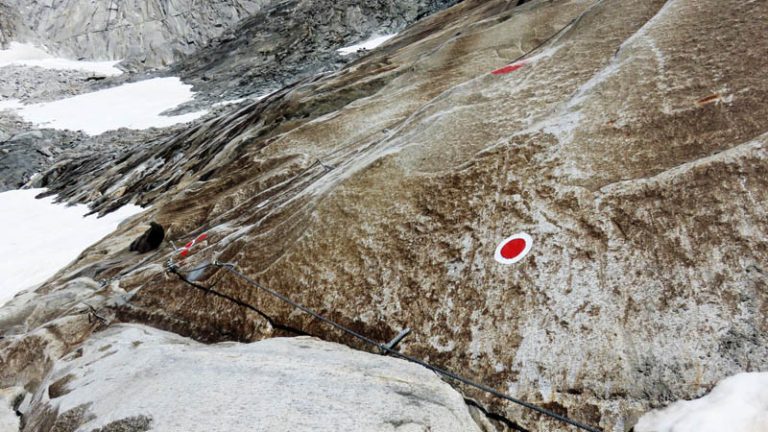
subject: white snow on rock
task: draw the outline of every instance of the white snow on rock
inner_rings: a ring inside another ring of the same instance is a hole
[[[96,215],[83,217],[89,210],[86,205],[69,206],[53,203],[54,196],[38,200],[34,198],[46,189],[30,189],[28,190],[17,190],[0,193],[0,226],[5,227],[0,244],[0,307],[20,291],[38,285],[52,276],[63,267],[75,259],[84,249],[113,231],[121,221],[142,211],[141,207],[129,205],[98,219]]]
[[[397,35],[395,34],[381,36],[375,35],[367,40],[357,44],[338,49],[337,51],[342,55],[350,55],[355,53],[361,50],[371,50],[383,44],[387,41],[391,39]]]
[[[263,100],[275,92],[269,92],[261,94],[258,95],[252,94],[248,96],[241,98],[229,100],[226,100],[219,102],[213,104],[212,107],[219,107],[231,105],[236,104],[247,101],[250,102],[257,102]],[[2,106],[2,102],[0,102],[0,106]]]
[[[663,409],[649,412],[642,417],[634,428],[636,432],[768,432],[768,372],[761,373],[741,373],[723,380],[707,396],[691,401],[679,401]]]
[[[93,73],[105,76],[113,76],[122,74],[121,70],[115,67],[120,61],[78,61],[55,57],[49,54],[44,50],[33,45],[16,42],[11,42],[8,50],[0,50],[0,67],[13,65],[24,66],[35,66],[47,69],[62,70],[79,70]]]
[[[119,324],[95,335],[82,346],[82,355],[73,353],[56,362],[52,372],[33,399],[32,412],[48,404],[61,414],[80,406],[88,406],[85,418],[95,418],[79,426],[78,431],[89,431],[129,417],[151,418],[151,431],[237,431],[291,432],[328,431],[405,431],[480,432],[461,395],[427,369],[405,361],[353,350],[345,346],[307,337],[271,339],[249,344],[231,343],[205,345],[177,335],[141,325]],[[50,400],[48,386],[60,380],[66,382],[63,396]]]
[[[175,116],[165,116],[160,114],[193,99],[192,86],[182,83],[180,79],[175,77],[151,79],[127,84],[52,102],[27,105],[22,105],[15,101],[5,101],[0,109],[13,109],[26,120],[43,127],[71,130],[80,130],[91,135],[97,135],[107,131],[123,128],[136,129],[144,129],[152,127],[165,127],[184,122],[188,122],[205,115],[208,111],[201,111]]]
[[[5,110],[15,110],[20,109],[24,106],[18,100],[12,99],[8,99],[10,100],[6,100],[0,101],[0,111]]]
[[[212,107],[219,107],[231,105],[238,104],[245,101],[249,101],[251,99],[247,98],[239,98],[237,99],[227,100],[219,102],[213,104]]]
[[[24,394],[24,390],[17,387],[0,389],[0,431],[18,431],[20,426],[19,418],[16,414],[13,407],[15,399]]]

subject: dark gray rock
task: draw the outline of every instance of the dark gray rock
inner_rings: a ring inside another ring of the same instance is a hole
[[[141,253],[145,253],[157,249],[162,243],[165,236],[165,232],[162,226],[154,222],[150,222],[151,227],[138,238],[132,242],[129,248],[130,251],[135,251]]]
[[[0,192],[20,188],[31,180],[35,174],[45,171],[54,161],[57,155],[66,148],[75,145],[84,136],[80,133],[68,131],[60,131],[48,129],[41,130],[17,129],[12,126],[3,133],[3,128],[7,124],[7,120],[0,120],[0,138],[4,138],[0,143]]]
[[[5,66],[0,68],[0,96],[13,99],[18,99],[26,103],[46,102],[89,92],[101,88],[120,83],[124,78],[117,77],[101,82],[94,81],[93,77],[100,77],[92,72],[69,70],[52,70],[39,67],[19,66]]]
[[[195,90],[214,97],[234,98],[252,94],[263,94],[322,72],[335,70],[358,56],[343,57],[337,53],[338,49],[362,41],[375,34],[389,34],[397,32],[421,18],[457,3],[457,0],[384,0],[373,2],[362,2],[355,0],[330,1],[326,0],[283,0],[264,5],[260,11],[217,37],[206,47],[173,66],[170,71],[195,86]]]

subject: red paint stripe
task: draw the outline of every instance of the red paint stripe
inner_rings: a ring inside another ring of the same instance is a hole
[[[189,254],[190,250],[196,243],[201,242],[207,239],[207,233],[203,233],[193,240],[187,243],[184,247],[180,249],[180,256],[185,257]]]
[[[519,62],[501,68],[493,71],[491,73],[495,75],[501,75],[513,72],[523,67],[525,63],[521,62]]]

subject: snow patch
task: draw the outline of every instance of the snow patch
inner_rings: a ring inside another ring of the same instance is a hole
[[[183,84],[178,77],[152,79],[123,85],[52,102],[27,105],[21,105],[16,101],[5,101],[0,105],[0,109],[13,109],[26,120],[39,126],[67,130],[80,130],[91,135],[97,135],[108,131],[122,128],[137,129],[144,129],[152,127],[166,127],[179,123],[192,121],[206,114],[207,110],[175,116],[165,116],[161,113],[193,99],[192,85]]]
[[[79,61],[54,57],[42,49],[29,44],[15,42],[11,42],[8,50],[0,50],[0,67],[15,65],[18,66],[35,66],[47,69],[60,70],[79,70],[107,76],[115,76],[123,73],[121,70],[115,67],[120,61]]]
[[[761,373],[741,373],[721,381],[707,396],[691,401],[679,401],[661,410],[654,410],[642,416],[633,430],[640,432],[768,432],[768,372]]]
[[[14,99],[12,99],[8,100],[0,101],[0,111],[7,110],[16,110],[21,108],[24,106],[19,101]]]
[[[212,107],[218,107],[231,105],[236,104],[247,101],[250,102],[256,102],[260,101],[264,99],[272,93],[266,93],[261,95],[255,96],[248,96],[241,98],[229,100],[218,102],[213,104]]]
[[[238,104],[245,101],[250,100],[247,98],[237,98],[239,99],[227,100],[219,102],[213,104],[212,107],[218,107],[231,105]]]
[[[16,398],[24,395],[24,390],[18,387],[10,387],[8,388],[0,389],[0,431],[16,431],[20,430],[20,419],[15,413],[13,405]]]
[[[37,200],[35,196],[46,191],[43,189],[30,189],[28,190],[17,190],[0,193],[0,226],[6,227],[0,247],[0,306],[5,303],[21,290],[33,287],[45,281],[70,262],[77,258],[84,249],[113,231],[121,221],[142,211],[141,207],[128,205],[101,218],[93,215],[86,218],[82,216],[90,211],[86,205],[69,206],[53,203],[55,197],[49,197]]]
[[[395,34],[391,34],[389,35],[384,35],[382,36],[374,35],[367,40],[354,45],[352,45],[338,49],[337,51],[342,55],[350,55],[356,53],[361,50],[371,50],[383,44],[387,41],[391,39],[397,35]]]

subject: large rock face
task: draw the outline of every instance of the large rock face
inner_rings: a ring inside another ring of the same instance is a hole
[[[31,402],[22,431],[76,430],[109,432],[128,431],[306,431],[336,430],[383,431],[450,431],[463,432],[480,431],[459,394],[426,369],[401,360],[359,352],[346,347],[309,338],[280,338],[249,344],[202,345],[191,340],[145,326],[119,325],[97,334],[76,351],[58,361]]]
[[[150,218],[170,227],[170,239],[182,244],[206,230],[209,238],[183,263],[184,269],[213,258],[233,262],[253,278],[372,337],[385,341],[405,325],[414,329],[402,349],[521,398],[614,432],[628,431],[640,413],[675,399],[699,397],[726,375],[768,368],[768,291],[766,287],[768,178],[764,175],[768,153],[768,83],[759,72],[768,68],[768,4],[762,2],[695,0],[528,2],[521,6],[499,0],[465,2],[416,24],[380,49],[337,72],[310,79],[169,138],[84,163],[61,164],[42,181],[74,200],[94,200],[101,211],[131,200],[154,206],[141,219],[128,223],[43,287],[37,295],[49,296],[77,281],[106,279],[92,304],[108,305],[118,319],[149,323],[206,341],[262,339],[280,333],[262,317],[190,289],[161,269],[171,249],[138,258],[123,251]],[[0,341],[1,358],[14,360],[0,366],[0,386],[33,385],[55,356],[91,331],[80,314],[55,315],[59,331],[40,328],[42,315],[25,312],[19,301],[14,341]],[[277,323],[328,339],[351,343],[344,336],[262,294],[229,273],[211,269],[198,281],[251,303]],[[468,389],[462,389],[490,409],[537,431],[560,431],[562,425]],[[492,257],[498,241],[519,230],[529,232],[535,241],[529,257],[514,266],[500,266]],[[525,55],[522,67],[506,75],[489,73]],[[125,293],[126,301],[108,303],[109,293]]]
[[[20,11],[26,25],[47,45],[61,55],[74,58],[101,59],[125,59],[128,67],[135,66],[142,67],[166,65],[201,47],[228,27],[259,9],[264,0],[224,0],[206,1],[184,0],[99,0],[86,2],[78,0],[5,0]]]

